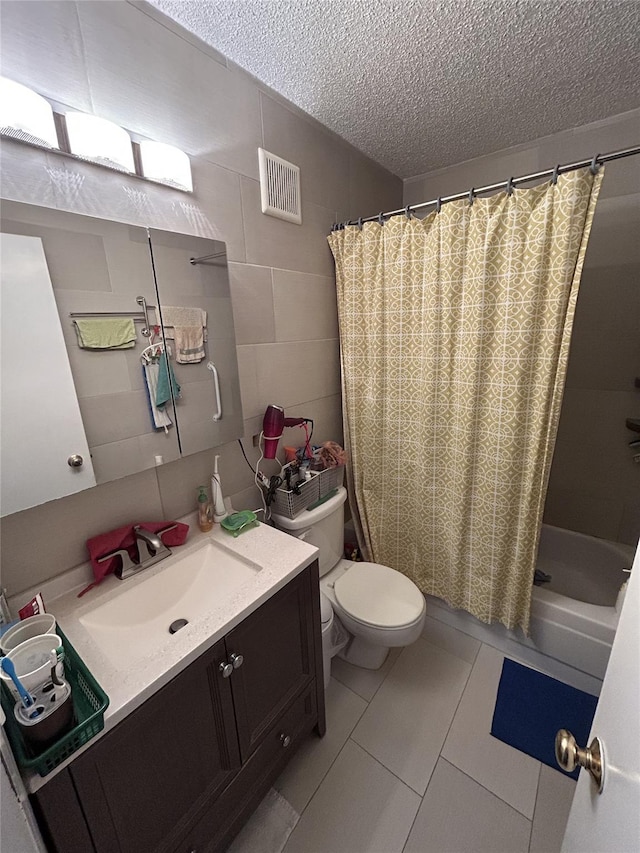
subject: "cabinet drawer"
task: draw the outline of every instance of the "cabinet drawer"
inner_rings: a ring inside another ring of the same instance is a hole
[[[271,730],[233,781],[212,806],[186,835],[183,843],[176,848],[175,853],[213,853],[224,850],[239,831],[284,767],[290,755],[314,726],[317,720],[316,687],[315,683],[294,701],[284,715]],[[285,738],[289,738],[285,747]]]

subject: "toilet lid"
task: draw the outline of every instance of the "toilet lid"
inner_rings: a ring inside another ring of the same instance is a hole
[[[334,590],[337,602],[344,611],[357,620],[370,625],[383,628],[399,628],[415,622],[421,615],[425,607],[424,597],[415,584],[407,577],[389,567],[373,563],[361,562],[353,564],[335,583]]]

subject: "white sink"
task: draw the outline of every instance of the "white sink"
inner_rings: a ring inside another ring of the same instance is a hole
[[[254,580],[261,567],[215,543],[209,541],[177,560],[175,556],[168,558],[168,565],[163,568],[162,563],[152,569],[143,570],[136,578],[122,581],[123,587],[106,602],[80,616],[79,621],[98,645],[105,656],[119,667],[125,667],[129,660],[141,658],[164,646],[171,639],[170,626],[177,620],[186,620],[190,623],[200,620],[213,610],[220,608],[246,584]],[[146,578],[145,571],[154,571]]]

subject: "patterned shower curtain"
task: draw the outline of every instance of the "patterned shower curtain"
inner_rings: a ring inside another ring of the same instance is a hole
[[[574,313],[585,252],[603,171],[594,176],[588,168],[570,172],[547,184],[484,198],[448,203],[422,220],[397,215],[383,224],[371,222],[334,232],[328,237],[336,266],[342,369],[342,391],[350,498],[360,541],[369,558],[405,573],[424,591],[489,623],[495,621],[528,632],[531,591],[540,528],[563,391]]]

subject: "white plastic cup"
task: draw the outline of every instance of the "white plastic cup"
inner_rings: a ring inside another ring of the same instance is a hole
[[[25,641],[34,637],[46,634],[54,634],[56,629],[56,620],[54,614],[44,613],[26,618],[6,631],[0,639],[0,652],[5,655]]]
[[[51,672],[50,653],[63,644],[61,638],[54,634],[47,634],[28,639],[10,651],[6,657],[12,660],[17,676],[26,690],[30,693],[50,679]],[[16,699],[20,698],[19,694],[8,674],[0,669],[0,676]],[[56,668],[59,678],[64,676],[63,663],[59,661]]]

